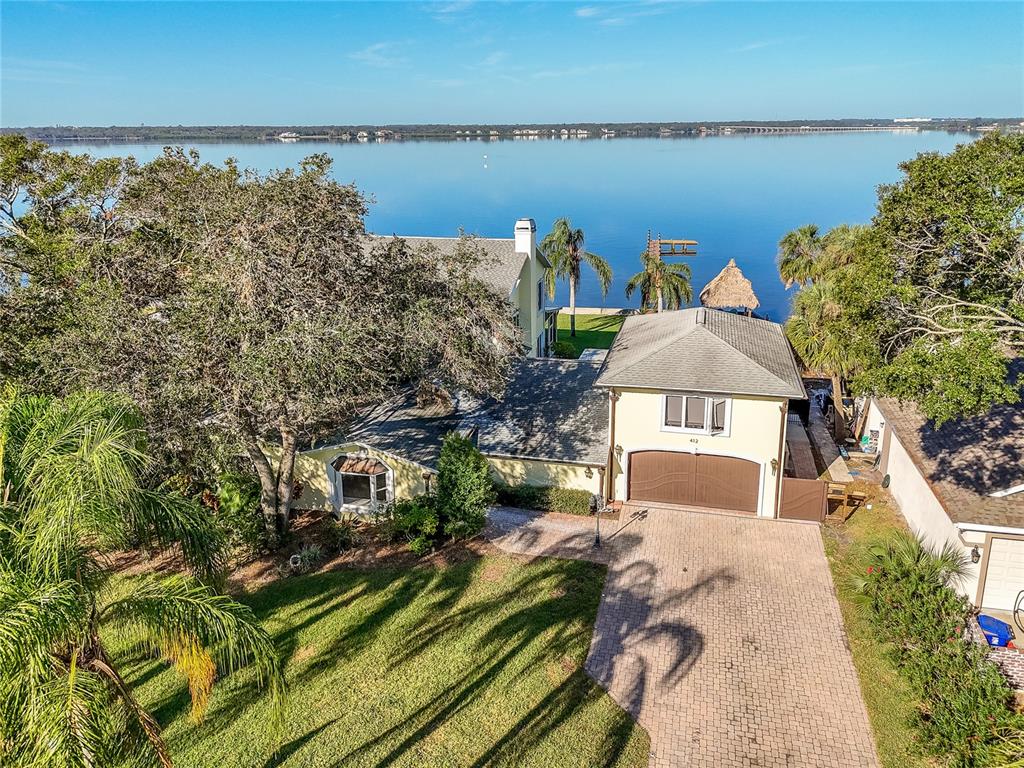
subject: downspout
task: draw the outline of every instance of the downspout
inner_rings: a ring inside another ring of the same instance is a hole
[[[787,424],[788,426],[788,400],[782,402],[780,409],[781,414],[780,437],[777,459],[776,480],[774,515],[776,519],[780,517],[783,480]]]
[[[619,398],[619,394],[613,389],[609,390],[610,428],[610,434],[607,461],[606,479],[607,485],[606,490],[606,503],[611,503],[614,499],[614,457],[616,414],[616,409],[615,405]]]

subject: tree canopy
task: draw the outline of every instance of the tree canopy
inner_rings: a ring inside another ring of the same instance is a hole
[[[1024,351],[1024,136],[992,134],[947,154],[928,153],[901,164],[902,180],[880,187],[877,211],[869,227],[838,227],[819,239],[815,227],[805,227],[785,237],[780,244],[780,273],[784,281],[806,285],[797,293],[787,331],[796,348],[812,368],[820,362],[829,372],[852,378],[855,390],[892,396],[917,403],[928,417],[941,421],[984,412],[994,404],[1019,402],[1023,382],[1012,379],[1008,363]]]
[[[640,256],[642,270],[631,277],[625,287],[625,294],[628,299],[639,290],[641,309],[661,312],[666,309],[675,311],[692,300],[691,269],[689,265],[683,262],[665,262],[659,254],[653,254],[646,250]]]
[[[585,263],[596,273],[603,296],[607,294],[613,278],[612,268],[604,258],[585,249],[585,234],[582,229],[573,227],[570,219],[562,217],[556,220],[551,230],[541,241],[540,248],[552,265],[546,272],[545,280],[549,296],[553,299],[557,280],[564,279],[568,282],[570,297],[570,336],[576,336],[575,317],[576,296],[582,276],[582,267]]]
[[[0,333],[0,350],[13,350],[9,372],[39,388],[63,391],[83,386],[123,392],[140,404],[156,442],[168,456],[181,458],[211,439],[222,452],[245,452],[261,480],[263,510],[269,524],[284,525],[292,502],[294,457],[301,444],[338,431],[361,409],[381,402],[415,379],[437,380],[453,388],[500,394],[509,364],[521,351],[510,306],[475,276],[482,252],[466,237],[448,254],[429,247],[414,250],[402,239],[368,237],[363,226],[367,202],[356,188],[333,181],[327,156],[310,156],[297,168],[262,174],[227,163],[222,167],[203,163],[197,154],[172,149],[144,166],[129,160],[99,160],[51,152],[17,137],[3,137],[0,188],[6,200],[22,199],[22,212],[12,202],[3,211],[7,291],[0,293],[0,314],[16,322]],[[54,305],[60,312],[38,324],[39,310]]]

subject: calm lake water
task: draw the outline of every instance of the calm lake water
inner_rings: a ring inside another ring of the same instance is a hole
[[[603,299],[592,273],[585,272],[578,299],[579,306],[628,306],[622,286],[639,267],[638,256],[644,248],[648,230],[667,238],[699,240],[698,255],[692,258],[694,296],[733,257],[752,282],[763,312],[776,321],[788,316],[790,298],[778,279],[775,267],[777,242],[787,231],[806,223],[816,223],[824,230],[843,222],[868,222],[874,210],[877,185],[899,179],[898,163],[926,151],[946,152],[974,137],[962,133],[876,133],[722,136],[697,139],[628,139],[571,141],[430,142],[370,144],[308,142],[226,143],[195,144],[205,160],[217,162],[232,156],[242,164],[264,170],[294,165],[307,154],[326,151],[334,160],[334,175],[343,182],[353,182],[373,198],[367,228],[381,234],[451,236],[460,229],[488,237],[510,237],[517,217],[534,217],[541,237],[558,216],[567,216],[586,232],[588,249],[605,257],[614,268],[614,286]],[[91,144],[78,142],[67,146],[96,155],[131,154],[144,161],[160,153],[161,144]],[[555,303],[567,303],[567,290],[561,285]]]

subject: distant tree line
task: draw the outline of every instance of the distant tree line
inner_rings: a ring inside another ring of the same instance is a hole
[[[589,138],[600,138],[604,130],[615,132],[616,136],[657,136],[667,130],[675,135],[694,135],[703,129],[716,131],[725,126],[844,127],[893,127],[892,119],[850,119],[828,120],[738,120],[734,121],[596,122],[511,124],[470,124],[302,125],[164,126],[42,126],[0,129],[0,133],[17,133],[33,139],[50,140],[99,139],[113,141],[190,141],[271,140],[283,133],[294,133],[304,137],[340,140],[347,134],[354,138],[360,131],[374,137],[378,131],[386,132],[389,138],[414,139],[448,139],[479,135],[484,137],[495,131],[502,137],[512,136],[514,130],[539,131],[550,135],[552,129],[557,133],[563,129],[589,132]],[[912,125],[921,129],[955,131],[974,130],[986,125],[1017,126],[1022,118],[990,118],[976,117],[939,119]]]

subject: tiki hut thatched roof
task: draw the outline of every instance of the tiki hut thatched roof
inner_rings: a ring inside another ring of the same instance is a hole
[[[752,289],[751,283],[743,274],[736,264],[734,259],[730,259],[725,268],[703,288],[699,296],[701,304],[706,307],[723,309],[728,308],[743,308],[754,311],[759,305],[759,301]]]

